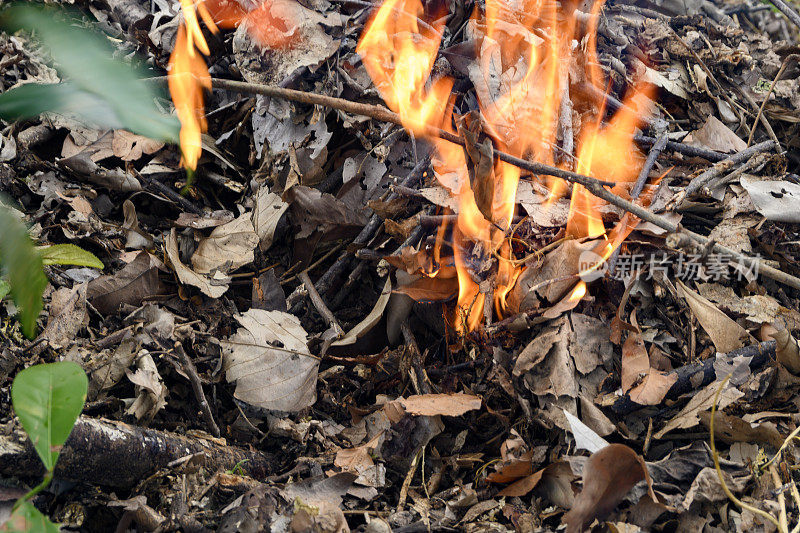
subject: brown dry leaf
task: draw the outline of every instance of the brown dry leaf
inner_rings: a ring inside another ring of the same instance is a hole
[[[385,468],[381,465],[376,466],[372,457],[375,450],[379,448],[384,437],[382,432],[380,432],[368,442],[364,444],[351,449],[342,449],[337,452],[334,461],[334,465],[342,469],[343,472],[350,472],[360,476],[354,481],[358,484],[371,487],[380,487],[385,485]]]
[[[340,339],[332,343],[331,346],[341,346],[353,344],[360,338],[371,330],[375,325],[379,323],[384,314],[384,311],[392,293],[391,286],[391,278],[388,276],[380,296],[370,313],[359,323],[349,331]]]
[[[137,394],[135,399],[126,411],[127,414],[133,414],[139,422],[148,423],[166,404],[167,389],[158,371],[156,364],[149,353],[145,352],[136,359],[137,371],[125,370],[129,380],[136,385],[135,389]]]
[[[195,252],[190,259],[195,271],[201,274],[207,274],[213,271],[217,271],[227,274],[254,261],[254,250],[259,242],[259,238],[254,229],[252,219],[252,214],[247,212],[230,222],[214,229],[208,237],[200,241]]]
[[[39,354],[48,346],[58,348],[66,346],[77,337],[78,331],[87,325],[89,319],[86,306],[87,290],[87,283],[76,284],[72,289],[66,287],[59,289],[53,293],[48,311],[48,322],[36,340],[36,343],[32,349],[32,353]]]
[[[309,237],[313,233],[319,230],[327,239],[336,239],[363,228],[367,221],[364,215],[350,209],[341,201],[331,195],[309,187],[298,185],[291,188],[284,194],[284,198],[290,205],[290,209],[295,221],[300,227],[300,231],[295,235],[295,239],[303,239]]]
[[[570,354],[570,330],[566,317],[551,322],[522,351],[517,358],[513,372],[514,377],[523,377],[524,382],[531,392],[539,396],[550,394],[557,396],[567,396],[571,398],[576,398],[578,394],[575,363]]]
[[[261,185],[256,196],[255,205],[252,217],[252,221],[254,228],[259,240],[259,249],[264,252],[271,247],[276,229],[279,221],[290,205],[283,201],[279,195],[272,193],[266,185]]]
[[[721,121],[713,115],[709,115],[706,121],[701,128],[692,132],[684,138],[683,142],[690,145],[702,147],[724,153],[737,153],[747,148],[747,143],[740,138]]]
[[[112,275],[101,276],[89,282],[87,289],[87,297],[92,306],[104,314],[110,314],[117,313],[122,306],[140,307],[146,299],[165,293],[165,288],[160,279],[158,273],[160,262],[153,256],[145,251],[138,253],[134,259],[118,272]]]
[[[631,400],[641,405],[659,405],[671,387],[677,380],[677,374],[659,371],[651,367],[649,355],[639,332],[630,332],[622,348],[622,364],[621,379],[623,392],[629,394]]]
[[[133,363],[136,356],[138,342],[131,338],[121,342],[113,351],[105,350],[92,360],[88,393],[88,398],[93,401],[98,399],[99,395],[119,382],[126,373],[127,368]]]
[[[295,412],[313,404],[316,399],[316,385],[319,360],[311,355],[307,346],[307,334],[297,317],[286,312],[252,309],[235,317],[242,327],[224,343],[223,362],[228,382],[236,382],[235,397],[249,404],[266,409],[290,412]]]
[[[207,213],[201,215],[183,212],[179,216],[174,225],[178,227],[190,227],[196,229],[204,229],[217,227],[227,223],[234,219],[234,214],[226,210],[218,210]]]
[[[180,261],[176,232],[174,227],[165,241],[165,250],[172,266],[181,283],[191,285],[199,288],[203,293],[212,298],[218,298],[227,291],[230,278],[217,272],[215,279],[211,280],[189,268]]]
[[[126,200],[123,204],[124,221],[122,226],[126,231],[126,241],[125,248],[129,250],[138,250],[152,247],[154,243],[153,237],[141,229],[139,223],[134,204],[130,200]]]
[[[570,511],[562,518],[567,527],[567,533],[580,533],[596,519],[602,519],[618,505],[633,486],[640,481],[645,480],[650,484],[649,475],[644,461],[633,449],[621,444],[612,444],[592,454],[587,461],[582,474],[583,488],[576,498]]]
[[[114,156],[126,161],[134,161],[139,159],[145,154],[150,155],[161,149],[165,144],[160,141],[154,140],[123,130],[115,130],[111,144]]]
[[[426,199],[437,206],[446,208],[451,210],[455,213],[459,213],[459,205],[458,201],[448,189],[440,186],[421,188],[419,193]]]
[[[458,282],[457,278],[447,278],[422,276],[408,284],[397,287],[393,292],[405,294],[418,302],[428,303],[448,301],[452,299],[456,296],[458,289]]]
[[[667,422],[664,428],[655,434],[653,438],[660,439],[667,433],[675,429],[684,429],[693,427],[699,424],[699,414],[712,408],[714,398],[720,386],[720,382],[714,382],[697,392],[689,402],[674,418]],[[718,410],[721,410],[745,395],[729,382],[726,382],[724,390],[720,394],[718,404]]]
[[[757,342],[745,329],[722,312],[708,300],[690,289],[679,280],[676,280],[678,294],[685,299],[700,323],[713,342],[717,351],[721,353],[727,353],[738,348]]]
[[[413,395],[406,398],[400,398],[398,401],[408,413],[413,415],[430,416],[442,415],[449,416],[460,416],[469,411],[480,409],[482,404],[481,398],[477,396],[461,393],[454,394],[431,394]]]
[[[718,410],[715,415],[715,437],[725,442],[731,443],[738,442],[752,443],[756,442],[768,444],[777,449],[783,444],[784,439],[776,428],[774,424],[768,422],[752,425],[738,417],[727,414]],[[707,411],[699,414],[700,421],[705,428],[710,429],[711,413]]]

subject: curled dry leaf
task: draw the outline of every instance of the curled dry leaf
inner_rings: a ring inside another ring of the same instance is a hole
[[[791,372],[796,375],[800,374],[800,347],[797,340],[786,330],[780,330],[769,335],[776,340],[776,358],[782,364]]]
[[[690,289],[679,280],[675,280],[679,296],[683,297],[714,344],[717,351],[721,353],[727,353],[738,348],[757,342],[745,329],[718,309],[712,302]]]
[[[583,470],[583,488],[576,498],[572,507],[563,519],[567,526],[567,533],[580,533],[596,519],[602,519],[618,505],[632,487],[642,480],[646,480],[651,484],[645,461],[634,450],[622,444],[610,444],[590,456]],[[657,501],[653,494],[653,500]]]
[[[165,248],[167,256],[178,278],[182,283],[198,287],[203,293],[212,298],[218,298],[227,291],[230,280],[227,276],[222,276],[218,273],[219,279],[210,280],[184,265],[180,260],[176,233],[174,227],[165,241]]]
[[[388,276],[381,294],[371,312],[359,323],[349,331],[340,339],[332,343],[332,346],[343,346],[353,344],[360,338],[371,330],[382,318],[387,304],[391,296],[391,278]]]
[[[131,250],[143,249],[152,247],[154,243],[153,238],[146,232],[141,229],[139,223],[134,204],[129,200],[125,200],[123,204],[124,221],[122,226],[126,231],[126,243],[125,248]]]
[[[248,212],[228,223],[214,229],[208,237],[200,241],[191,261],[195,271],[202,274],[206,274],[216,270],[227,274],[254,261],[254,250],[259,241],[253,226],[252,215]]]
[[[664,428],[655,434],[653,438],[660,439],[667,433],[675,429],[684,429],[696,426],[699,422],[699,414],[712,408],[715,396],[720,386],[720,382],[714,382],[697,392],[689,402],[674,418],[667,422]],[[718,409],[720,411],[740,398],[745,395],[728,381],[720,394],[718,402]]]
[[[137,396],[125,412],[135,416],[137,420],[148,422],[166,405],[167,388],[164,384],[156,365],[150,354],[146,352],[136,360],[137,371],[125,370],[129,380],[136,385]]]
[[[271,247],[276,229],[279,221],[290,205],[283,201],[279,195],[271,192],[267,186],[262,185],[258,191],[252,216],[252,221],[254,228],[259,240],[259,249],[264,252]]]
[[[72,289],[66,287],[59,289],[53,293],[48,311],[49,315],[47,325],[37,338],[37,342],[32,349],[32,353],[37,354],[41,353],[48,345],[52,347],[62,347],[66,346],[75,339],[79,331],[88,324],[89,319],[86,306],[87,290],[87,284],[76,284]]]
[[[677,374],[660,371],[651,366],[649,357],[640,333],[636,332],[630,332],[622,348],[622,364],[621,379],[623,392],[629,394],[632,401],[641,405],[659,405],[673,384],[677,381]]]
[[[480,409],[482,404],[481,398],[477,396],[461,393],[454,394],[432,394],[414,395],[404,398],[398,400],[406,411],[408,413],[413,415],[432,416],[440,415],[451,416],[459,416],[469,411]]]
[[[114,156],[126,161],[134,161],[139,159],[145,154],[149,155],[154,153],[159,150],[164,146],[163,142],[155,140],[123,130],[114,130],[111,146]]]
[[[252,309],[235,317],[242,327],[224,343],[223,360],[227,381],[236,382],[235,397],[249,404],[266,409],[290,412],[298,411],[313,404],[316,399],[316,385],[319,360],[311,355],[307,346],[307,334],[296,316],[283,312]]]

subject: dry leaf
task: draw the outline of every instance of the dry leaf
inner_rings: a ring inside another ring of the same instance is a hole
[[[64,287],[53,293],[48,311],[48,320],[47,324],[38,337],[31,350],[35,354],[39,354],[48,346],[56,348],[67,346],[76,338],[79,330],[88,325],[89,319],[86,306],[87,290],[87,283],[75,284],[72,289]]]
[[[701,128],[692,132],[684,138],[683,142],[693,146],[698,146],[724,153],[737,153],[747,148],[747,143],[739,137],[722,122],[713,115],[709,115],[706,121]]]
[[[166,289],[160,280],[158,272],[159,260],[147,252],[143,251],[138,253],[134,259],[118,272],[112,275],[103,275],[89,282],[87,289],[87,297],[92,306],[104,314],[110,314],[117,313],[122,306],[140,307],[145,299],[154,297],[164,293]]]
[[[203,293],[212,298],[218,298],[227,291],[230,280],[227,276],[222,276],[212,281],[192,270],[182,263],[179,256],[176,232],[173,227],[165,242],[165,249],[170,262],[181,283],[191,285],[199,288]]]
[[[159,150],[164,146],[163,142],[151,139],[123,130],[115,130],[111,144],[114,156],[126,161],[134,161],[139,159],[145,154],[152,154]]]
[[[252,221],[254,228],[259,240],[259,249],[264,252],[271,247],[277,225],[282,216],[288,208],[289,204],[283,201],[279,195],[272,193],[266,185],[262,185],[259,189],[256,197],[255,206],[252,217]]]
[[[218,271],[227,274],[254,261],[254,250],[260,241],[253,227],[252,215],[248,212],[228,223],[214,229],[208,237],[201,240],[195,252],[190,259],[195,271],[202,274]]]
[[[592,453],[596,452],[610,444],[577,418],[566,410],[562,410],[569,424],[575,439],[576,448],[586,450]]]
[[[131,250],[138,250],[152,247],[154,243],[153,237],[141,229],[139,223],[134,204],[130,200],[126,200],[123,204],[124,221],[122,226],[126,231],[126,241],[125,248]]]
[[[745,175],[740,178],[740,182],[749,195],[758,212],[769,220],[794,223],[800,222],[800,209],[797,208],[800,203],[800,185],[786,181],[769,181],[756,177]]]
[[[391,278],[388,276],[381,294],[371,312],[358,324],[349,331],[340,339],[332,343],[332,346],[340,346],[349,345],[354,343],[365,334],[369,332],[382,318],[387,304],[391,295]]]
[[[458,289],[458,278],[447,278],[422,276],[406,285],[398,286],[393,292],[405,294],[418,302],[429,303],[447,301],[452,299],[456,296]]]
[[[684,429],[696,426],[699,422],[699,414],[712,408],[714,398],[720,386],[720,382],[714,382],[697,392],[689,402],[674,418],[667,422],[664,428],[655,434],[653,438],[660,439],[667,433],[675,429]],[[720,394],[718,404],[718,410],[721,410],[745,395],[729,382],[726,382],[724,390]]]
[[[650,483],[646,465],[641,457],[632,449],[622,444],[611,444],[589,456],[583,471],[583,488],[576,498],[572,507],[562,520],[567,526],[566,533],[580,533],[596,519],[602,519],[616,507],[635,484],[646,479]]]
[[[722,312],[708,300],[690,289],[679,280],[675,280],[679,296],[683,297],[714,344],[718,353],[726,353],[749,344],[753,344],[757,342],[745,329]]]
[[[780,330],[771,334],[771,337],[776,340],[776,359],[782,364],[791,372],[796,375],[800,373],[800,347],[788,330]]]
[[[481,398],[477,396],[461,393],[454,394],[433,394],[413,395],[406,398],[402,398],[398,400],[407,413],[414,415],[431,416],[441,415],[450,416],[459,416],[469,411],[480,409],[482,404]]]
[[[235,397],[249,404],[266,409],[290,412],[295,412],[313,404],[316,399],[316,385],[319,360],[311,355],[307,346],[307,334],[296,316],[283,312],[252,309],[235,317],[242,327],[224,343],[223,360],[227,381],[236,382]]]
[[[631,400],[640,405],[659,405],[673,384],[677,381],[677,374],[659,371],[651,367],[649,355],[639,332],[630,332],[622,348],[622,366],[621,379],[623,392],[629,394]]]
[[[126,412],[135,416],[138,421],[149,422],[166,404],[167,389],[163,382],[156,365],[150,354],[145,352],[136,359],[137,371],[125,370],[129,380],[136,385],[137,396]]]

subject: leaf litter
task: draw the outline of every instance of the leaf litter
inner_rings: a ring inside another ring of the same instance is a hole
[[[770,523],[746,507],[728,504],[720,480],[744,503],[776,516],[786,500],[789,524],[798,523],[794,450],[784,440],[796,428],[800,379],[798,292],[649,222],[633,223],[619,255],[587,279],[584,262],[604,241],[570,235],[571,206],[566,197],[552,199],[550,178],[524,171],[516,189],[506,251],[461,243],[453,235],[466,208],[461,193],[470,190],[481,218],[492,219],[500,135],[516,138],[515,116],[492,132],[480,102],[497,99],[525,74],[524,59],[502,52],[502,39],[538,46],[552,38],[545,24],[532,33],[515,7],[497,21],[500,39],[472,15],[473,3],[448,3],[438,20],[429,4],[419,11],[419,29],[443,23],[448,46],[435,59],[433,80],[453,76],[457,119],[447,126],[470,143],[460,152],[466,168],[448,168],[437,149],[430,164],[406,183],[431,146],[422,135],[409,136],[398,126],[317,105],[219,89],[207,93],[203,154],[191,183],[182,169],[180,148],[163,142],[171,124],[158,122],[134,133],[105,113],[98,125],[84,124],[64,109],[5,129],[0,138],[0,190],[24,211],[30,234],[41,245],[77,246],[101,258],[101,266],[45,262],[50,285],[37,339],[23,342],[17,321],[37,309],[2,300],[0,370],[7,379],[34,362],[68,359],[81,364],[91,379],[84,417],[107,418],[160,434],[175,431],[190,439],[219,432],[218,444],[234,452],[253,451],[268,459],[273,471],[258,476],[244,460],[212,472],[193,454],[162,463],[119,501],[87,459],[91,483],[67,479],[61,494],[45,491],[34,503],[66,526],[98,531],[135,525],[143,530],[406,531],[596,531],[769,529]],[[578,131],[611,118],[634,78],[650,80],[660,109],[638,132],[642,161],[661,135],[670,140],[650,169],[642,203],[663,217],[796,277],[800,238],[797,215],[797,67],[786,39],[798,32],[781,14],[743,4],[665,1],[645,7],[610,1],[600,10],[597,45],[606,98],[602,110],[579,95],[591,89],[577,57],[571,57],[550,156],[560,168],[574,168]],[[206,57],[212,75],[377,105],[382,94],[355,48],[373,10],[365,2],[206,2],[220,29]],[[153,76],[165,74],[184,15],[167,1],[82,3],[84,20],[102,23],[121,57],[141,53]],[[36,82],[54,85],[61,76],[29,34],[0,34],[1,93]],[[469,332],[457,320],[466,275],[478,289],[469,298],[480,325]],[[737,163],[719,162],[775,135],[781,150]],[[14,487],[33,486],[40,480],[10,459],[0,471]],[[715,164],[716,177],[683,203],[669,201]],[[512,257],[521,271],[501,299],[501,268]],[[707,443],[715,397],[727,375],[713,420],[721,475]],[[626,215],[606,204],[595,209],[608,229]],[[14,442],[13,413],[5,406],[3,440]],[[172,111],[172,104],[152,84],[154,109]],[[626,161],[627,154],[608,152],[603,159]],[[75,63],[58,50],[76,81]],[[318,298],[298,279],[308,274]],[[72,84],[61,88],[86,92],[94,87]],[[630,184],[612,189],[632,197]],[[478,3],[481,14],[496,3]]]

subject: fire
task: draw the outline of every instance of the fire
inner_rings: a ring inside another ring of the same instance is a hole
[[[232,28],[245,21],[253,38],[264,47],[279,48],[287,45],[291,37],[287,27],[290,21],[271,17],[272,1],[266,0],[250,12],[245,12],[236,0],[180,0],[184,21],[178,30],[175,46],[169,60],[168,82],[171,96],[181,123],[180,142],[183,166],[192,171],[196,169],[202,150],[201,137],[207,128],[204,110],[204,91],[211,90],[211,79],[203,56],[210,55],[210,50],[200,27],[198,16],[210,31],[217,34],[220,28]]]
[[[453,132],[451,79],[429,79],[439,50],[444,18],[430,25],[419,22],[426,15],[420,0],[386,0],[368,23],[357,49],[367,70],[389,108],[400,115],[404,126],[415,135],[428,138],[437,150],[433,165],[443,185],[459,198],[458,222],[453,230],[453,253],[458,276],[459,290],[455,328],[461,332],[475,330],[483,318],[485,296],[471,274],[464,252],[473,245],[492,252],[497,259],[493,294],[495,311],[500,318],[507,312],[505,299],[520,273],[507,233],[516,208],[515,194],[521,174],[518,168],[494,159],[490,168],[475,169],[472,184],[464,149],[430,136],[430,125]],[[468,28],[477,42],[476,59],[485,84],[471,75],[481,112],[483,133],[492,139],[494,147],[516,156],[552,165],[557,163],[554,149],[561,135],[572,135],[560,129],[561,115],[569,101],[570,63],[584,64],[583,78],[600,90],[603,82],[595,49],[597,19],[603,2],[596,2],[581,35],[575,14],[558,7],[558,3],[533,0],[486,0],[483,14],[476,8]],[[624,102],[626,106],[604,125],[604,102],[588,101],[578,103],[594,112],[596,118],[585,123],[577,134],[575,171],[619,183],[617,193],[637,177],[642,158],[633,144],[633,134],[641,118],[647,114],[648,92],[636,88]],[[595,251],[604,262],[630,233],[638,220],[626,216],[608,236],[600,214],[602,202],[577,185],[573,187],[567,233],[574,237],[603,237]],[[560,180],[549,180],[550,202],[564,194],[568,186]],[[586,294],[587,286],[581,280],[569,297],[578,300]]]

